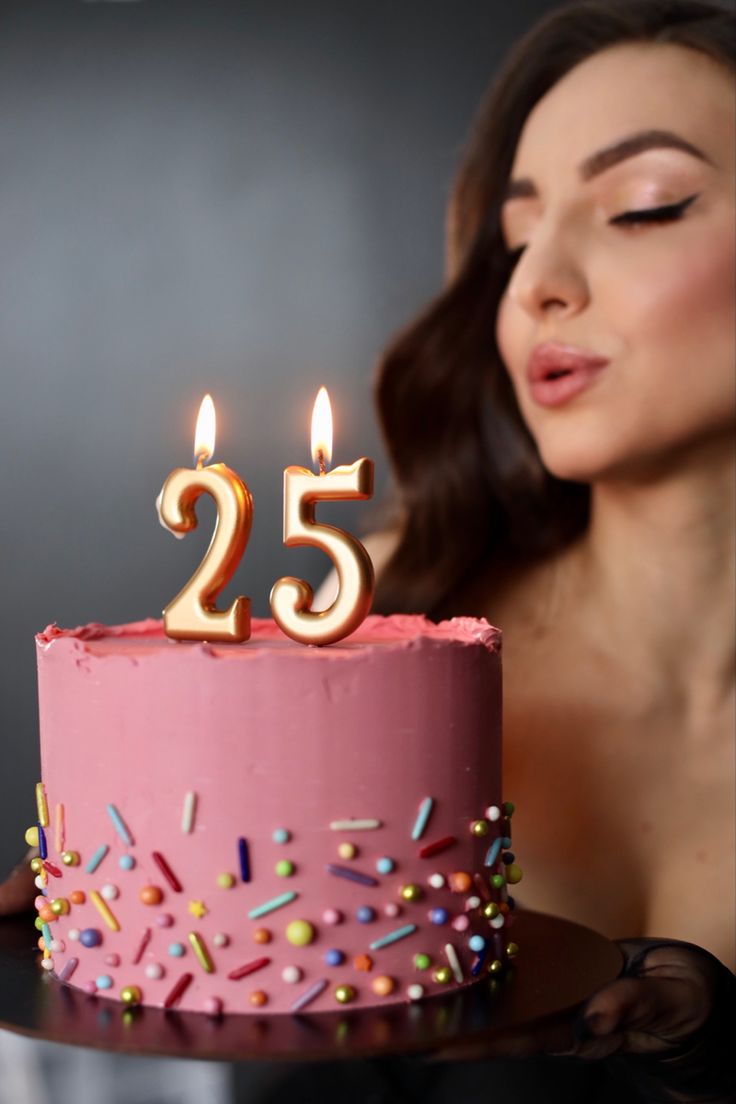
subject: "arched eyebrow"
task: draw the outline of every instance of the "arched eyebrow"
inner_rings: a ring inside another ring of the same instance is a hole
[[[681,150],[709,164],[710,160],[703,152],[686,140],[673,132],[662,130],[647,130],[635,133],[587,157],[578,167],[579,176],[583,182],[587,182],[618,163],[650,149],[659,148],[669,148]],[[538,193],[534,182],[529,178],[518,178],[509,182],[502,198],[502,202],[515,198],[537,197]]]

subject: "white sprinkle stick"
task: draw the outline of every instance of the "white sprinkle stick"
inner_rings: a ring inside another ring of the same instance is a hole
[[[446,956],[456,982],[461,983],[464,979],[462,968],[455,948],[451,943],[447,943],[444,948]]]
[[[411,839],[415,841],[419,840],[422,836],[425,830],[433,808],[434,802],[431,797],[425,797],[421,803],[411,834]]]
[[[183,833],[189,834],[193,831],[197,805],[197,793],[190,791],[185,794],[183,807],[181,828]]]
[[[329,826],[332,831],[355,831],[370,830],[379,828],[383,825],[379,819],[348,819],[331,821]]]

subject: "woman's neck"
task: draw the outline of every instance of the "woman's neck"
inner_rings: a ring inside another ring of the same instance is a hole
[[[563,560],[569,599],[577,602],[588,633],[621,656],[630,672],[640,671],[644,681],[669,685],[683,695],[683,705],[692,716],[703,717],[732,697],[736,641],[734,610],[736,599],[736,539],[735,532],[736,466],[733,441],[711,443],[672,474],[662,473],[647,480],[597,483],[592,490],[590,528]]]

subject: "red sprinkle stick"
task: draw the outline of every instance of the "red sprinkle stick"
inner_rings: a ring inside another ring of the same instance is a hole
[[[152,932],[150,928],[146,928],[142,936],[141,941],[135,954],[132,960],[133,964],[138,964],[141,960],[145,950],[152,937]]]
[[[161,853],[154,851],[151,856],[172,889],[176,892],[182,892],[182,886],[178,879]]]
[[[53,863],[49,861],[43,861],[43,865],[46,871],[55,877],[59,878],[62,876],[59,868]]]
[[[227,975],[227,979],[237,980],[246,976],[270,964],[271,960],[269,957],[263,957],[236,968]]]
[[[163,1007],[168,1009],[174,1006],[179,1000],[193,980],[193,973],[186,973],[181,976],[167,996],[164,1001]]]
[[[446,849],[457,842],[456,836],[446,836],[424,846],[419,850],[418,854],[420,858],[428,858]]]

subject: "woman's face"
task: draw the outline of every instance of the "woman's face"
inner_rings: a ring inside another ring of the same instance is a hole
[[[732,75],[708,57],[680,46],[643,44],[611,48],[584,61],[556,84],[532,110],[521,134],[511,174],[513,196],[502,205],[502,227],[509,251],[525,246],[512,273],[497,316],[497,340],[523,415],[548,469],[561,478],[591,482],[597,479],[640,478],[663,471],[700,443],[731,435],[736,404],[735,329],[736,238],[734,161],[735,105]],[[604,154],[580,170],[598,151],[608,151],[632,136],[655,131],[655,146],[624,157]],[[609,360],[604,368],[586,367],[574,357],[575,350]],[[642,222],[625,213],[664,208],[671,210]],[[661,146],[663,131],[675,145]],[[572,348],[572,360],[556,343]],[[554,375],[575,369],[554,384]],[[531,356],[537,345],[551,344]]]

